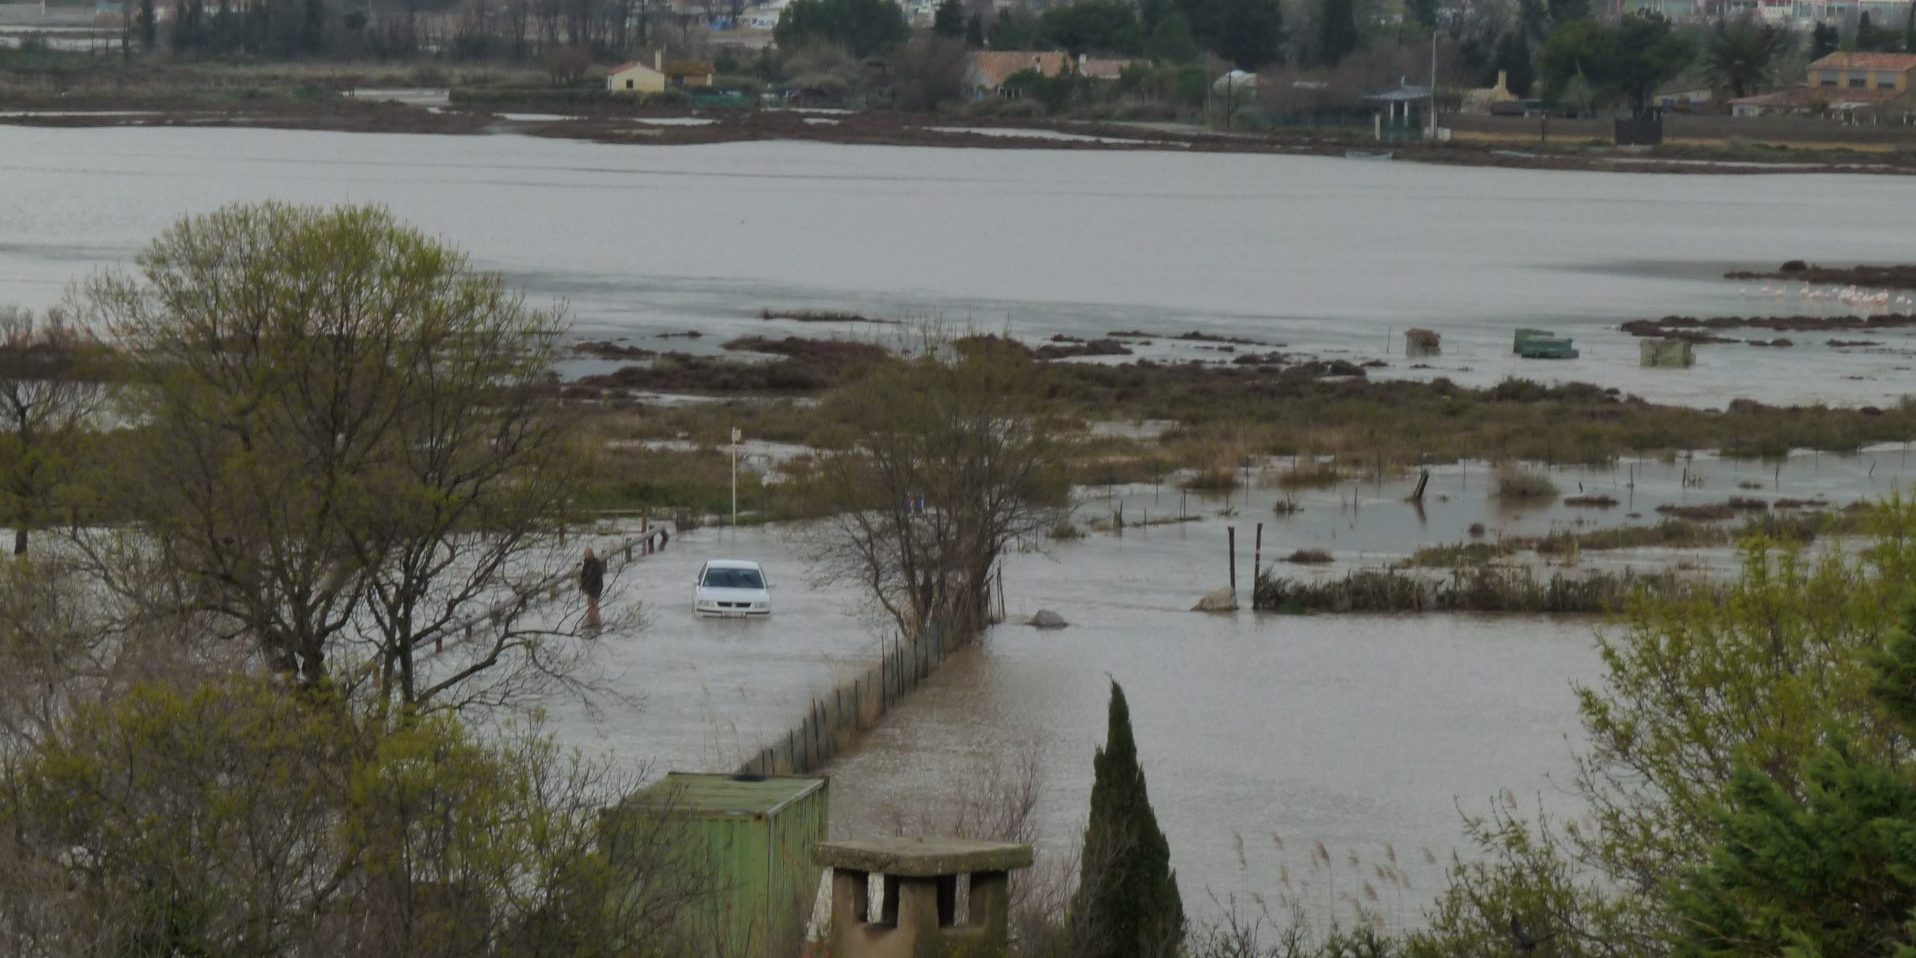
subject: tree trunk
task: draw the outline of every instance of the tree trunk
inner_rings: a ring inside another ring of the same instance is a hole
[[[27,552],[29,534],[24,517],[19,522],[14,531],[14,539],[13,556],[22,556]]]

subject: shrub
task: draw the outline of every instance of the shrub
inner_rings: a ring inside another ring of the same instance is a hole
[[[1507,462],[1499,465],[1496,472],[1496,486],[1495,495],[1499,498],[1511,500],[1530,500],[1555,498],[1559,493],[1557,486],[1547,475],[1524,468],[1516,463]]]

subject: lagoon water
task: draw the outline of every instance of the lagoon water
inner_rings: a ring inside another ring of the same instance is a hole
[[[1740,394],[1770,401],[1891,402],[1907,390],[1916,336],[1893,334],[1877,349],[1833,350],[1807,334],[1796,350],[1706,347],[1692,371],[1638,370],[1635,341],[1614,327],[1636,317],[1830,311],[1826,303],[1719,278],[1727,268],[1767,268],[1792,257],[1839,263],[1907,260],[1916,222],[1895,213],[1916,203],[1916,183],[1904,177],[1856,175],[1669,175],[1520,171],[1293,157],[1149,151],[949,149],[766,142],[666,147],[611,145],[514,135],[473,137],[186,128],[56,129],[0,125],[0,301],[46,306],[77,276],[127,260],[176,217],[240,200],[387,203],[404,219],[459,244],[543,301],[566,300],[582,335],[643,338],[695,326],[722,337],[768,329],[757,313],[767,307],[849,310],[1033,335],[1203,330],[1257,337],[1302,352],[1392,361],[1375,375],[1446,375],[1463,382],[1490,382],[1509,374],[1600,382],[1657,399],[1717,406]],[[1526,364],[1507,355],[1511,328],[1542,324],[1577,338],[1582,360]],[[1402,365],[1401,330],[1416,324],[1445,334],[1445,354],[1418,371]]]
[[[615,146],[518,136],[451,137],[182,128],[58,129],[0,126],[0,301],[46,307],[79,275],[124,262],[176,217],[240,200],[387,203],[402,218],[453,241],[542,300],[565,299],[583,336],[645,338],[700,327],[703,349],[735,333],[798,330],[757,318],[767,306],[926,317],[1034,336],[1201,329],[1285,343],[1289,350],[1392,362],[1375,375],[1439,375],[1485,383],[1509,374],[1598,381],[1655,398],[1717,406],[1739,395],[1770,401],[1890,402],[1910,387],[1910,335],[1865,349],[1709,347],[1692,371],[1643,371],[1617,321],[1644,316],[1828,310],[1820,303],[1763,294],[1719,275],[1800,257],[1833,263],[1906,260],[1916,234],[1910,179],[1866,176],[1683,176],[1532,172],[1183,152],[894,148],[769,142],[690,147]],[[1059,634],[1006,626],[951,663],[832,772],[836,833],[882,830],[894,809],[938,810],[993,767],[1034,753],[1047,770],[1037,814],[1047,852],[1067,851],[1081,829],[1110,676],[1125,683],[1152,792],[1194,913],[1214,914],[1219,901],[1297,903],[1317,921],[1348,920],[1356,903],[1404,925],[1438,887],[1441,861],[1460,840],[1457,813],[1508,796],[1575,814],[1565,790],[1577,728],[1572,683],[1598,675],[1594,621],[1513,618],[1200,616],[1185,610],[1222,580],[1221,525],[1272,518],[1262,501],[1243,514],[1117,538],[1102,534],[1012,561],[1008,597],[1013,618],[1054,607],[1076,624]],[[681,535],[666,555],[637,565],[619,589],[650,609],[645,629],[602,635],[592,655],[629,697],[596,714],[554,701],[553,725],[567,741],[631,766],[730,769],[876,650],[849,592],[806,585],[800,548],[772,531]],[[1465,473],[1437,477],[1455,505],[1407,519],[1398,492],[1372,491],[1363,523],[1330,493],[1292,527],[1273,520],[1266,555],[1313,544],[1348,558],[1392,550],[1372,530],[1416,523],[1399,548],[1450,538],[1486,507]],[[698,623],[686,607],[697,561],[730,553],[764,559],[780,586],[771,623]],[[1557,365],[1510,360],[1509,329],[1547,325],[1576,336],[1585,358]],[[1441,330],[1445,354],[1412,371],[1392,346],[1410,324]],[[1844,464],[1843,490],[1903,480],[1901,450],[1894,473]],[[1831,483],[1815,464],[1773,490],[1798,496]],[[1153,490],[1130,490],[1138,510],[1172,507]],[[1743,476],[1728,468],[1707,494],[1719,498]],[[1394,856],[1409,887],[1376,874]],[[1539,513],[1537,532],[1579,519]],[[1312,866],[1320,840],[1335,864]]]

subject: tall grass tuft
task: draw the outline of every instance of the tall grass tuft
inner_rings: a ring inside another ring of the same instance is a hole
[[[1545,474],[1527,469],[1516,463],[1507,461],[1498,465],[1495,477],[1495,495],[1499,498],[1510,500],[1539,500],[1552,499],[1558,496],[1559,490],[1555,483]]]

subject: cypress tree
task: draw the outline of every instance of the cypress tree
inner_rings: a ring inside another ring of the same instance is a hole
[[[1320,8],[1316,60],[1320,65],[1335,66],[1346,56],[1355,50],[1359,41],[1353,0],[1323,0]]]
[[[1109,707],[1107,741],[1094,758],[1095,777],[1081,863],[1082,878],[1072,903],[1072,924],[1079,954],[1111,958],[1169,958],[1179,953],[1185,921],[1174,872],[1170,867],[1168,845],[1149,802],[1144,775],[1138,761],[1126,701],[1120,686],[1113,680]]]
[[[966,23],[964,8],[960,0],[944,0],[935,9],[932,31],[937,35],[953,39],[958,39],[964,36]]]

